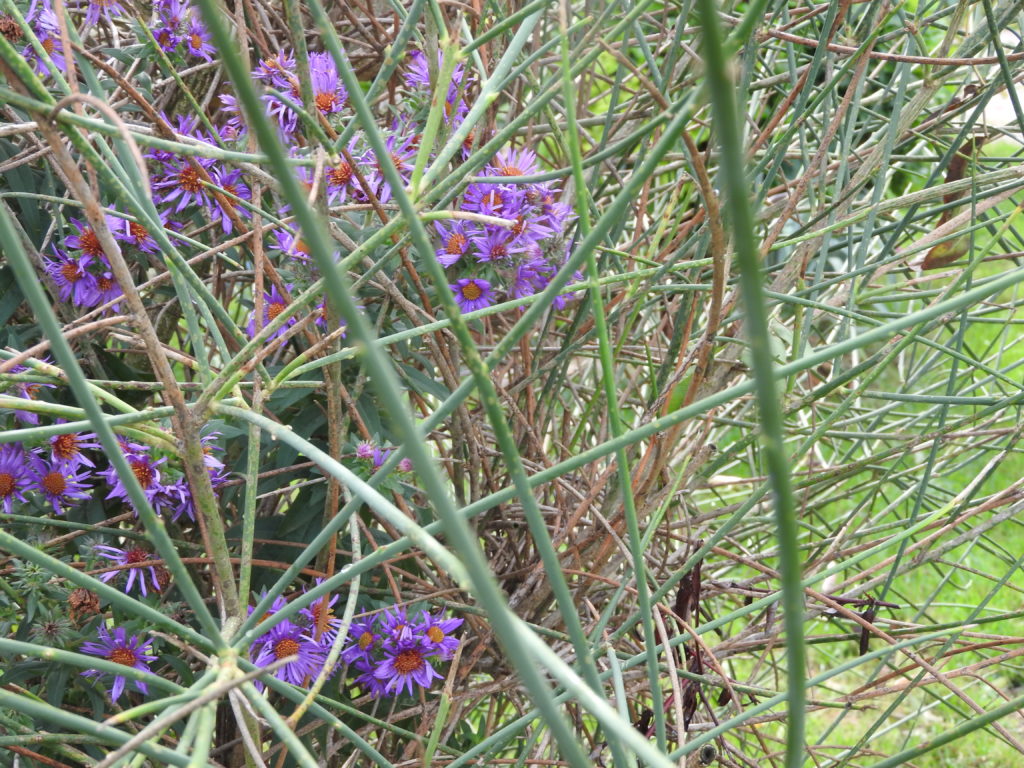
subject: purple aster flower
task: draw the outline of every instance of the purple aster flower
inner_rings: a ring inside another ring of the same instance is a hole
[[[179,213],[188,206],[209,207],[210,202],[208,193],[204,186],[197,167],[187,160],[182,159],[165,164],[163,169],[154,175],[153,189],[156,193],[155,202],[169,206],[176,201],[175,213]],[[194,162],[208,169],[215,161],[205,158],[193,158]]]
[[[328,313],[326,300],[319,302],[314,312],[315,316],[314,324],[323,332],[327,333]],[[346,324],[344,320],[339,317],[340,338],[346,338]]]
[[[418,626],[425,639],[425,644],[428,648],[433,647],[435,653],[442,659],[450,659],[459,645],[459,639],[451,636],[451,633],[463,623],[463,619],[435,617],[426,611],[422,611],[423,620]]]
[[[36,478],[36,489],[40,491],[53,508],[55,514],[64,514],[64,508],[75,503],[89,498],[90,487],[86,482],[88,478],[79,474],[83,467],[78,466],[67,470],[56,464],[45,464],[39,468],[39,472]]]
[[[354,193],[358,191],[358,184],[353,166],[343,158],[339,164],[327,170],[326,175],[328,204],[344,204],[350,191]],[[358,160],[353,155],[353,160]]]
[[[266,636],[253,645],[253,663],[257,666],[264,667],[273,662],[291,656],[299,657],[275,671],[275,677],[297,686],[306,685],[308,680],[317,676],[325,665],[327,651],[300,627],[285,620],[275,626]],[[257,681],[256,685],[259,690],[263,690],[263,685]]]
[[[274,236],[276,243],[276,249],[282,252],[289,257],[305,262],[310,261],[310,252],[309,247],[305,242],[298,234],[294,234],[282,229],[274,230]]]
[[[287,605],[287,600],[282,596],[278,596],[272,603],[269,609],[261,616],[260,621],[264,621]],[[254,641],[252,648],[254,649],[266,643],[270,639],[270,634],[263,634]],[[261,602],[266,595],[266,590],[263,590],[258,596],[257,602]],[[249,605],[248,608],[248,616],[253,613],[254,606]]]
[[[378,620],[383,640],[383,645],[394,648],[400,643],[412,637],[414,627],[413,622],[409,619],[405,608],[393,607],[378,614]]]
[[[28,400],[36,400],[43,389],[55,389],[56,385],[47,383],[27,382],[16,382],[13,396]],[[14,413],[17,420],[23,423],[34,425],[39,424],[39,415],[32,411],[15,409]],[[24,365],[18,365],[11,369],[11,373],[27,373],[35,372]],[[49,359],[43,357],[43,361],[49,363]]]
[[[87,254],[77,258],[70,257],[62,251],[55,249],[56,256],[52,258],[44,258],[44,266],[47,273],[57,286],[60,301],[69,302],[77,306],[88,306],[92,303],[96,289],[96,280],[94,276],[87,268],[92,260]]]
[[[407,183],[413,170],[416,150],[413,135],[401,136],[393,132],[386,140],[385,145],[389,156],[393,164],[398,171],[404,183]],[[393,192],[384,178],[380,163],[371,151],[368,156],[375,168],[370,185],[376,187],[375,194],[381,202],[387,202],[391,197]]]
[[[236,96],[229,94],[221,94],[219,97],[221,104],[221,110],[227,117],[226,122],[221,132],[222,137],[227,138],[229,134],[232,138],[236,138],[247,132],[247,126]]]
[[[34,485],[35,478],[38,474],[37,469],[41,461],[36,454],[25,451],[20,443],[11,443],[0,446],[0,501],[3,505],[5,513],[12,514],[12,503],[19,502],[23,504],[27,501],[24,495],[24,491],[31,489]]]
[[[251,200],[251,192],[247,186],[242,180],[242,171],[235,169],[226,171],[219,168],[215,168],[210,171],[212,182],[231,195],[244,200]],[[233,225],[228,208],[219,200],[211,195],[211,217],[215,222],[219,217],[224,233],[232,232]],[[248,217],[249,213],[247,209],[239,205],[229,198],[224,198],[235,214],[241,217]]]
[[[65,238],[64,245],[69,251],[80,251],[85,255],[95,259],[106,255],[98,237],[92,228],[88,223],[76,218],[69,218],[70,223],[74,225],[77,232]],[[104,213],[105,223],[111,232],[117,232],[121,227],[119,218]]]
[[[108,269],[101,272],[95,279],[95,287],[92,303],[88,306],[98,306],[118,299],[123,296],[123,292],[113,275],[112,271]],[[111,311],[117,312],[119,308],[118,304],[111,305]],[[105,259],[101,260],[106,263]]]
[[[487,167],[488,175],[503,177],[529,176],[539,172],[538,160],[536,154],[531,150],[527,148],[516,150],[505,148],[498,151],[492,161]]]
[[[128,450],[122,445],[126,461],[148,500],[152,503],[155,497],[162,487],[160,483],[161,476],[157,466],[165,462],[167,458],[161,458],[155,461],[148,455],[148,448],[134,444],[128,444]],[[101,473],[106,482],[112,488],[106,499],[117,498],[130,503],[130,498],[126,487],[113,466],[109,468]]]
[[[342,649],[341,660],[347,664],[353,664],[358,658],[369,662],[373,661],[373,655],[381,646],[382,638],[375,626],[375,619],[371,618],[360,621],[353,621],[349,629],[349,637],[351,644]]]
[[[94,463],[82,453],[83,449],[101,450],[101,446],[96,440],[96,433],[76,433],[70,432],[53,436],[48,439],[51,450],[50,460],[53,465],[69,470],[74,470],[77,466],[95,467]],[[57,423],[66,423],[65,419],[58,419]]]
[[[190,12],[190,10],[187,0],[154,0],[154,7],[161,21],[168,26],[174,29],[180,28],[184,23]]]
[[[325,115],[334,114],[341,110],[347,98],[347,93],[340,81],[335,63],[329,52],[311,53],[309,57],[309,67],[315,107]]]
[[[506,218],[514,218],[520,214],[523,208],[525,199],[522,193],[510,185],[486,184],[470,184],[466,190],[462,206],[464,210],[478,213]]]
[[[402,458],[399,462],[396,469],[400,472],[412,472],[413,466],[411,459],[407,458]]]
[[[431,651],[420,637],[407,637],[390,649],[386,644],[383,648],[384,657],[374,672],[375,677],[386,682],[384,689],[385,693],[400,693],[404,690],[412,695],[414,683],[428,690],[433,680],[442,678],[429,661]]]
[[[386,449],[374,448],[372,459],[372,465],[375,470],[380,468],[393,451],[390,449]]]
[[[159,485],[151,500],[152,506],[157,514],[172,513],[171,522],[177,522],[183,515],[194,522],[196,518],[194,500],[186,479],[182,476],[170,483],[163,483]]]
[[[350,664],[359,674],[354,678],[353,682],[373,698],[378,698],[385,695],[386,691],[386,685],[384,681],[378,678],[375,674],[377,667],[373,660],[358,655]]]
[[[117,220],[117,226],[113,231],[116,239],[122,243],[126,243],[146,253],[155,253],[159,251],[157,244],[147,228],[140,223],[123,218]],[[161,220],[166,216],[162,213]]]
[[[463,313],[467,313],[490,306],[496,301],[491,285],[488,281],[477,278],[459,279],[450,287],[454,293],[456,301]]]
[[[513,242],[524,246],[529,243],[535,243],[553,236],[556,232],[548,223],[547,217],[543,216],[520,214],[516,219],[515,225],[509,230]]]
[[[516,298],[522,298],[540,292],[550,281],[550,276],[555,273],[554,267],[540,255],[540,249],[536,248],[532,257],[517,266],[513,287],[511,293]]]
[[[86,642],[80,647],[81,652],[100,657],[142,671],[149,671],[148,665],[156,660],[157,656],[146,653],[153,641],[152,639],[141,643],[136,635],[128,636],[124,628],[116,627],[111,635],[104,625],[97,627],[98,642]],[[126,679],[123,675],[115,675],[110,692],[112,701],[117,701],[125,689]],[[134,679],[133,683],[138,691],[144,694],[148,692],[146,683]],[[106,674],[97,670],[89,670],[81,674],[85,676],[100,676]]]
[[[412,90],[425,90],[429,96],[432,90],[428,64],[426,56],[422,51],[414,50],[409,52],[406,71],[403,76],[403,80],[406,86]],[[457,85],[462,82],[464,67],[460,62],[455,67],[452,74],[452,85]],[[438,50],[437,69],[439,73],[443,62],[443,52]]]
[[[26,15],[26,19],[30,24],[43,49],[56,68],[62,72],[66,71],[66,62],[61,41],[58,20],[48,2],[43,2],[32,6]],[[22,55],[28,60],[33,62],[35,71],[42,76],[48,76],[50,72],[45,60],[37,54],[31,44],[22,49]]]
[[[358,444],[355,452],[357,457],[363,459],[372,459],[375,450],[373,444],[365,441]]]
[[[120,548],[107,545],[97,545],[93,547],[98,556],[112,561],[118,566],[131,566],[127,569],[128,577],[127,582],[124,588],[126,593],[130,592],[133,586],[137,583],[142,596],[148,595],[146,574],[142,571],[148,571],[152,586],[155,592],[160,592],[162,588],[160,582],[157,567],[152,565],[137,568],[135,564],[161,559],[151,552],[136,546],[131,546],[127,548]],[[118,576],[122,571],[117,570],[105,572],[99,575],[100,580],[106,583]]]
[[[296,66],[296,62],[294,56],[282,50],[273,57],[261,60],[260,64],[253,70],[252,75],[262,82],[273,85],[281,90],[286,90],[290,85],[289,77],[293,76]]]
[[[436,254],[438,261],[445,267],[453,266],[469,250],[471,242],[467,232],[467,226],[465,222],[460,220],[453,220],[449,222],[435,221],[434,226],[441,239],[441,248],[437,249]]]
[[[265,327],[276,318],[289,306],[289,302],[281,295],[276,286],[271,286],[270,293],[264,292],[263,297],[263,321],[260,328]],[[285,324],[269,337],[268,341],[277,338],[285,333],[286,329],[297,322],[295,315],[289,317]],[[247,331],[250,337],[254,337],[257,333],[255,308],[250,316]],[[289,284],[285,287],[291,292],[293,286]]]
[[[319,641],[325,650],[329,650],[333,643],[343,622],[340,617],[335,616],[332,609],[338,600],[338,595],[332,595],[328,598],[323,597],[316,600],[309,606],[300,610],[300,614],[308,625],[310,635],[316,640],[320,627],[320,618],[325,612],[323,633],[319,635]],[[323,578],[315,578],[316,587],[323,582]]]
[[[88,0],[88,5],[85,20],[86,26],[92,26],[97,24],[101,15],[111,22],[115,16],[120,16],[124,14],[124,8],[115,0]]]
[[[487,227],[483,235],[474,236],[471,241],[475,248],[477,261],[482,262],[500,261],[509,258],[512,254],[522,252],[526,246],[514,242],[512,233],[500,227]]]
[[[188,33],[185,37],[186,46],[188,53],[192,56],[201,58],[207,61],[212,61],[216,50],[210,42],[210,35],[205,25],[198,19],[194,17],[190,21],[188,28]]]
[[[182,36],[178,33],[177,27],[164,24],[156,29],[153,34],[156,41],[160,48],[166,53],[172,53],[182,41]]]

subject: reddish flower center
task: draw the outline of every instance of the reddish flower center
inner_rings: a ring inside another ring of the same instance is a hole
[[[150,553],[144,550],[137,548],[133,548],[126,551],[125,558],[126,563],[138,563],[146,561],[150,558]]]
[[[463,141],[463,147],[469,151],[472,147],[475,137],[475,133],[471,132]]]
[[[79,454],[78,439],[76,435],[72,433],[68,433],[57,436],[52,443],[54,453],[59,459],[68,460]]]
[[[467,239],[463,234],[456,232],[451,235],[448,240],[446,246],[446,253],[453,255],[459,255],[463,253],[466,245]]]
[[[424,666],[425,662],[421,653],[415,649],[409,649],[399,653],[394,662],[394,667],[397,672],[404,675],[410,674],[420,669]]]
[[[13,475],[9,473],[0,473],[0,497],[7,497],[13,494],[16,486],[16,481]]]
[[[68,262],[61,265],[60,272],[62,276],[67,282],[72,283],[82,279],[83,275],[76,263]]]
[[[291,638],[286,637],[278,641],[274,646],[274,652],[277,659],[280,659],[297,654],[300,647],[298,642]]]
[[[178,180],[179,186],[187,192],[192,193],[196,193],[200,191],[202,187],[198,172],[193,167],[189,166],[181,170],[178,175]]]
[[[79,238],[82,250],[89,255],[94,256],[98,256],[104,253],[103,249],[99,241],[98,237],[92,229],[88,228],[82,232]]]
[[[200,50],[203,45],[203,41],[200,35],[194,33],[190,35],[190,45],[193,50]]]
[[[342,163],[328,172],[328,178],[330,183],[337,186],[343,186],[347,184],[351,181],[353,174],[353,170],[350,164],[346,162]]]
[[[138,242],[147,239],[149,236],[148,230],[143,226],[135,222],[129,222],[129,232],[132,238],[133,238]]]
[[[108,660],[126,666],[134,666],[137,662],[137,658],[135,653],[132,649],[125,647],[117,647],[112,650],[107,657]]]
[[[147,462],[143,460],[130,462],[131,468],[140,485],[144,490],[149,488],[154,479],[154,472],[152,466]]]
[[[496,211],[500,211],[503,206],[503,199],[499,192],[492,191],[483,195],[481,199],[481,203],[490,207]]]
[[[228,193],[236,197],[239,197],[238,189],[236,184],[227,183],[223,185],[223,189]]]
[[[372,633],[368,631],[364,631],[360,636],[358,642],[359,648],[364,651],[371,647],[374,641],[374,637]]]
[[[67,483],[65,477],[58,471],[51,471],[44,476],[41,481],[41,485],[47,493],[56,496],[63,494],[67,488]]]
[[[112,279],[105,276],[101,276],[103,277],[98,278],[97,283],[100,293],[105,293],[111,290],[114,286],[114,282]]]
[[[266,312],[268,320],[272,321],[282,313],[287,305],[283,303],[276,302],[268,304]]]
[[[335,109],[337,102],[337,95],[333,93],[322,92],[316,94],[314,101],[317,108],[322,112],[327,113],[332,111]]]
[[[498,259],[506,257],[508,254],[506,245],[502,244],[494,244],[491,249],[491,259]]]
[[[169,47],[172,43],[172,37],[169,31],[164,30],[159,32],[156,38],[158,43],[163,48]]]
[[[445,633],[438,626],[434,625],[428,628],[426,632],[427,637],[434,643],[440,643],[445,637]]]
[[[524,216],[520,216],[516,218],[516,222],[511,229],[512,234],[517,237],[523,233],[526,228],[526,221]]]
[[[482,295],[483,291],[476,282],[469,282],[461,288],[461,292],[464,298],[470,300],[476,300]]]
[[[298,252],[302,253],[308,256],[310,253],[310,249],[308,245],[302,239],[296,238],[293,243],[293,249]]]
[[[48,55],[52,55],[55,48],[55,40],[52,38],[48,38],[40,42],[44,50]]]

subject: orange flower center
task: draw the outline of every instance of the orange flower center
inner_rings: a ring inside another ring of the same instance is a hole
[[[140,485],[144,489],[148,489],[154,480],[154,474],[153,469],[146,461],[135,461],[130,464],[133,473],[137,479]]]
[[[95,232],[91,228],[85,230],[80,236],[81,248],[84,252],[92,256],[98,256],[104,253],[103,249]]]
[[[66,461],[81,453],[78,447],[78,439],[76,435],[72,433],[59,435],[52,443],[55,456]]]
[[[445,637],[445,633],[437,626],[435,625],[428,628],[426,632],[427,637],[434,643],[440,643]]]
[[[358,643],[360,650],[366,650],[373,645],[374,639],[373,634],[368,631],[364,631],[359,638]]]
[[[287,305],[285,304],[276,302],[268,305],[267,308],[267,314],[268,320],[272,321],[282,313]]]
[[[203,44],[201,36],[197,34],[190,34],[190,41],[191,47],[195,50],[201,49]]]
[[[107,658],[110,661],[127,666],[134,666],[137,662],[137,658],[134,651],[125,647],[118,647],[111,651]]]
[[[148,230],[143,226],[135,222],[129,222],[129,231],[131,236],[137,240],[143,240],[149,237]]]
[[[55,42],[53,38],[48,38],[40,42],[44,50],[48,55],[52,55],[55,48]]]
[[[348,183],[352,178],[353,174],[353,170],[350,164],[346,162],[342,163],[328,172],[329,182],[335,185],[342,186]]]
[[[274,647],[274,652],[277,659],[280,659],[297,654],[300,647],[298,642],[291,638],[283,638],[276,643]]]
[[[16,482],[14,476],[8,473],[0,473],[0,497],[6,497],[12,495],[16,485]]]
[[[335,107],[337,102],[337,98],[336,94],[323,92],[325,93],[317,93],[314,100],[317,108],[322,112],[326,113],[332,111]]]
[[[469,300],[476,300],[482,295],[483,291],[475,282],[471,282],[463,286],[461,290],[463,297]]]
[[[70,283],[76,282],[82,278],[82,274],[76,264],[69,262],[62,265],[60,269],[60,273],[65,280]]]
[[[114,287],[114,280],[104,276],[97,279],[97,284],[99,289],[101,293],[105,293],[110,290]]]
[[[42,478],[41,484],[47,493],[56,496],[63,494],[67,488],[67,483],[65,478],[59,471],[51,471]]]
[[[500,175],[505,176],[520,176],[524,175],[522,170],[515,166],[511,165],[504,165],[500,167]]]
[[[394,666],[397,672],[401,674],[410,674],[422,668],[425,663],[421,653],[413,648],[399,653],[394,662]]]
[[[487,193],[481,198],[481,202],[492,207],[496,211],[500,211],[503,206],[503,199],[499,192],[493,191]]]
[[[194,193],[200,191],[202,187],[198,172],[190,166],[183,169],[179,172],[178,179],[179,186],[187,192]]]
[[[296,239],[293,243],[293,247],[295,251],[308,255],[310,254],[310,249],[308,245],[301,239]]]
[[[462,253],[466,245],[467,239],[463,234],[456,232],[451,235],[448,240],[446,246],[446,253],[453,255],[458,255]]]

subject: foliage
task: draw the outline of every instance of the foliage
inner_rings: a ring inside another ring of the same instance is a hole
[[[2,1],[0,5],[0,271],[0,503],[0,752],[24,765],[652,765],[796,766],[1005,765],[1020,760],[1021,531],[1019,290],[1021,109],[1019,3],[661,3],[248,2]]]

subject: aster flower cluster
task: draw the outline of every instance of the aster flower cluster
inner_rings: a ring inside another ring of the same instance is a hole
[[[165,53],[179,53],[189,57],[212,61],[216,52],[210,41],[210,34],[199,17],[199,12],[188,3],[182,0],[155,0],[154,7],[157,18],[154,36],[158,44]]]
[[[451,634],[463,623],[462,619],[446,618],[421,611],[419,619],[411,619],[404,608],[392,608],[366,620],[354,622],[349,631],[349,645],[343,650],[341,658],[355,673],[354,682],[362,691],[376,697],[397,695],[404,692],[413,695],[415,685],[428,690],[434,681],[443,678],[434,663],[451,659],[461,641]]]
[[[262,97],[266,115],[274,119],[283,139],[290,142],[295,136],[299,121],[299,114],[294,107],[301,107],[302,99],[296,61],[292,53],[288,51],[281,51],[276,56],[262,60],[253,71],[253,76],[267,87],[267,91]],[[313,94],[313,105],[319,114],[328,118],[340,112],[347,100],[347,92],[341,83],[333,58],[326,52],[308,54],[309,73]],[[223,94],[220,98],[223,109],[227,116],[226,131],[232,138],[240,138],[246,134],[247,129],[237,98],[231,94]]]
[[[112,464],[100,471],[86,452],[101,450],[94,433],[67,432],[51,436],[42,446],[26,446],[19,442],[0,445],[0,508],[8,514],[18,511],[35,497],[53,509],[54,514],[63,514],[69,509],[93,497],[98,481],[102,481],[110,488],[104,498],[129,503],[127,489]],[[148,446],[122,439],[120,443],[122,452],[148,499],[158,513],[170,513],[173,522],[184,516],[191,520],[195,520],[195,507],[188,484],[180,472],[162,474],[159,468],[167,459],[153,457]],[[214,451],[215,432],[203,438],[205,464],[215,488],[222,484],[226,478],[224,465]]]
[[[112,632],[103,624],[97,628],[97,642],[84,642],[80,648],[81,653],[97,656],[112,662],[143,671],[149,671],[149,665],[158,658],[149,652],[154,639],[142,641],[135,635],[129,635],[123,627],[115,627]],[[125,691],[127,679],[124,675],[114,674],[109,691],[112,700],[117,701]],[[87,677],[108,678],[110,673],[93,670],[88,670],[80,674]],[[131,680],[132,684],[138,692],[145,694],[149,692],[147,686],[142,680]]]
[[[494,305],[502,291],[510,298],[522,298],[543,291],[569,254],[569,245],[564,234],[574,218],[571,207],[557,200],[557,191],[550,182],[524,184],[500,179],[539,174],[539,163],[536,154],[527,148],[499,151],[483,175],[494,178],[495,182],[477,182],[469,185],[462,196],[459,207],[462,211],[496,217],[512,222],[510,226],[459,219],[435,222],[435,232],[440,243],[435,256],[444,267],[468,276],[455,280],[451,288],[462,311],[468,312]],[[565,293],[554,302],[557,309],[564,305],[566,298]],[[579,281],[583,277],[578,273],[572,278]]]
[[[85,222],[76,218],[68,218],[75,231],[64,239],[63,248],[55,248],[53,256],[44,259],[46,272],[56,286],[60,300],[82,308],[91,308],[117,300],[123,293],[114,276],[105,250],[93,228]],[[146,250],[156,247],[143,228],[132,222],[105,214],[105,224],[117,241]],[[119,305],[115,304],[111,307],[116,311]]]

